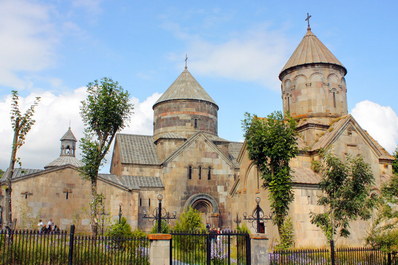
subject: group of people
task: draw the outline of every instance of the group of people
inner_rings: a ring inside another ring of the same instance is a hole
[[[52,219],[50,219],[47,223],[47,225],[45,225],[41,218],[38,224],[37,223],[38,229],[41,233],[59,232],[60,230],[54,223]]]

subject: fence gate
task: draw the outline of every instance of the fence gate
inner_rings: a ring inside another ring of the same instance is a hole
[[[248,234],[236,233],[235,232],[218,234],[214,233],[200,233],[178,232],[172,232],[172,237],[170,247],[170,264],[175,265],[181,265],[196,264],[194,265],[214,264],[221,265],[228,264],[250,265],[250,238]]]

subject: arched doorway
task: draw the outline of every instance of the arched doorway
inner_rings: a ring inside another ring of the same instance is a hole
[[[201,215],[203,223],[210,226],[211,227],[219,227],[220,222],[219,219],[219,211],[218,204],[214,198],[210,195],[206,194],[195,194],[190,197],[187,201],[185,205],[185,207],[189,207],[190,206],[195,209],[199,211]]]

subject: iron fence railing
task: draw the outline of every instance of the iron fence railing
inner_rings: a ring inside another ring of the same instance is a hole
[[[218,265],[229,264],[250,265],[250,238],[248,234],[234,232],[222,233],[218,234],[214,233],[175,232],[171,232],[172,236],[170,250],[170,264],[195,264],[199,265],[206,264],[216,264]]]
[[[342,265],[358,265],[356,264],[365,265],[398,265],[398,261],[393,253],[388,254],[381,251],[370,248],[336,248],[335,253],[335,264]],[[275,251],[269,254],[270,258],[270,264],[273,265],[328,265],[332,264],[331,261],[331,254],[329,249],[300,249],[294,250]]]
[[[72,265],[85,264],[101,265],[112,264],[116,265],[129,264],[145,265],[149,264],[149,242],[148,238],[124,237],[86,236],[74,234],[73,227],[70,232],[62,231],[55,233],[43,233],[38,231],[18,230],[0,230],[0,265],[9,265],[13,264],[30,265],[60,265],[68,264]]]

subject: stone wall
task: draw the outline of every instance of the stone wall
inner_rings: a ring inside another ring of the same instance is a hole
[[[168,133],[176,133],[184,137],[188,137],[192,135],[196,132],[201,131],[216,135],[218,134],[217,115],[218,107],[214,104],[209,102],[196,100],[175,100],[171,101],[163,102],[155,106],[154,111],[154,136],[156,140],[161,134]]]

